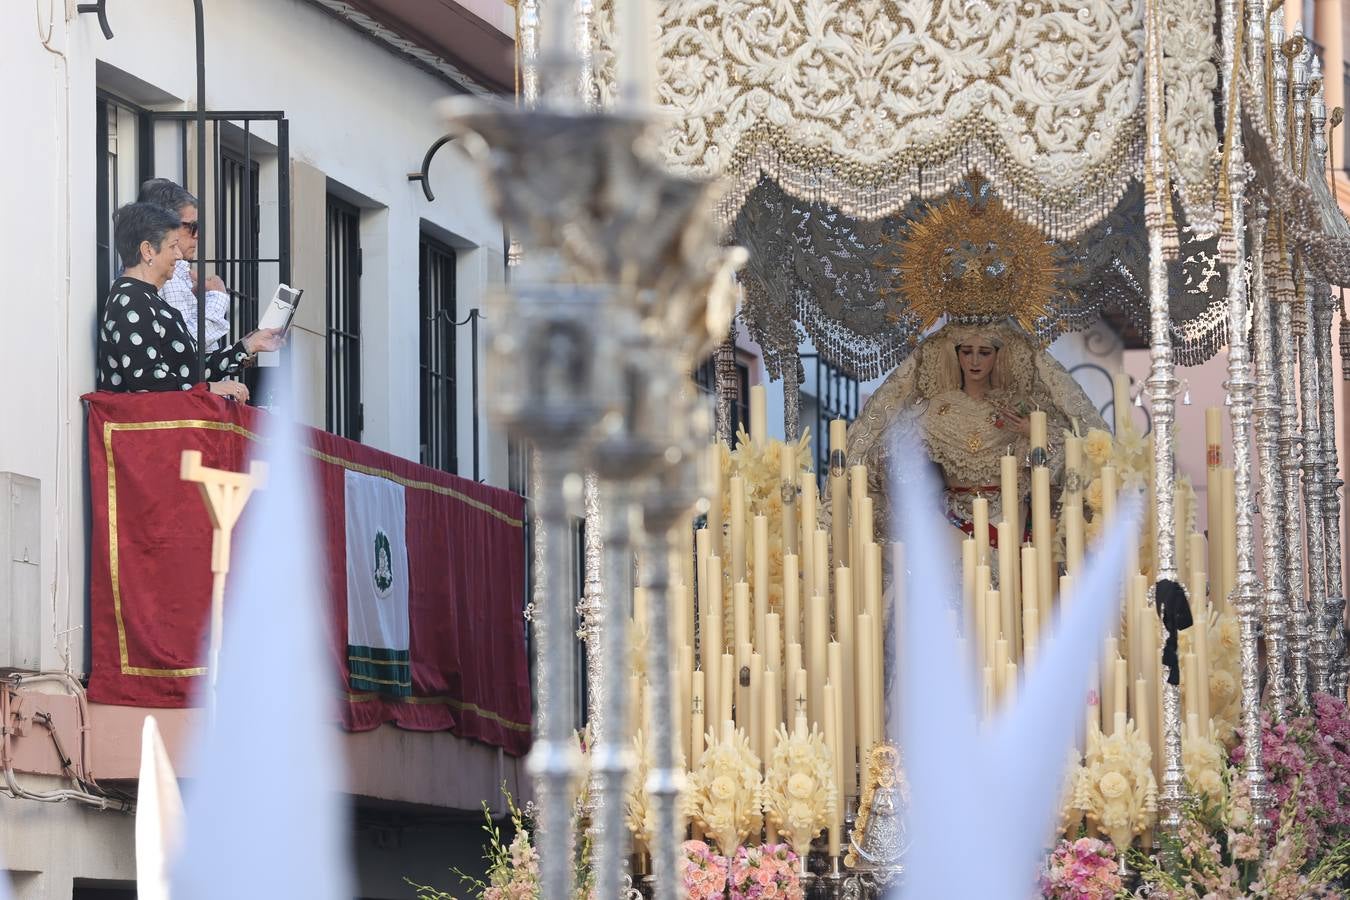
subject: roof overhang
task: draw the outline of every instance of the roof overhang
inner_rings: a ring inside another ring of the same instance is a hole
[[[310,0],[358,30],[466,93],[483,94],[510,93],[514,92],[514,40],[506,24],[512,11],[502,0]]]

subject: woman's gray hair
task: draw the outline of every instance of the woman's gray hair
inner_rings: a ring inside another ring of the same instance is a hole
[[[137,202],[153,204],[180,215],[185,206],[199,206],[197,198],[183,187],[175,182],[164,178],[151,178],[142,183]]]
[[[137,202],[120,207],[114,215],[114,247],[123,266],[127,268],[141,264],[140,247],[143,242],[148,242],[155,248],[160,248],[167,235],[181,226],[181,219],[178,214],[153,203]]]

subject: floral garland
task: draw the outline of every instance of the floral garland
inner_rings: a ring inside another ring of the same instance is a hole
[[[1061,840],[1047,860],[1039,882],[1040,896],[1046,900],[1093,900],[1115,897],[1123,887],[1119,874],[1114,846],[1096,839],[1084,837],[1075,841]]]
[[[729,865],[726,859],[713,853],[710,847],[702,841],[688,840],[683,843],[680,861],[680,877],[688,900],[713,900],[724,897],[728,879]]]
[[[1292,814],[1313,855],[1321,855],[1350,837],[1350,716],[1344,703],[1326,694],[1316,694],[1310,715],[1294,717],[1277,725],[1263,712],[1261,744],[1263,761],[1268,782],[1280,811],[1271,813],[1284,825],[1283,818]],[[1239,744],[1231,753],[1233,764],[1240,765],[1245,758],[1245,744]]]
[[[731,900],[767,900],[771,898],[782,898],[786,900],[803,900],[803,892],[794,865],[799,857],[785,844],[767,844],[755,847],[739,847],[731,866],[729,877]]]

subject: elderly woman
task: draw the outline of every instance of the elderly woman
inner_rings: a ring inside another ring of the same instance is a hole
[[[161,297],[158,291],[171,276],[182,255],[178,246],[179,215],[149,203],[132,203],[119,209],[115,217],[114,247],[126,269],[113,283],[103,309],[98,348],[98,388],[115,391],[163,391],[192,389],[196,359],[195,338],[188,330],[181,314]],[[283,342],[278,329],[255,330],[237,343],[207,355],[202,377],[213,393],[246,402],[249,390],[240,382],[219,380],[238,373],[247,359],[258,352],[279,349]]]

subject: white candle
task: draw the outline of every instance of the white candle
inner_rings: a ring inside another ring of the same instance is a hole
[[[792,643],[785,646],[784,677],[783,683],[784,697],[784,709],[787,715],[786,721],[792,722],[797,712],[798,687],[796,679],[799,671],[804,673],[803,656],[803,649],[800,644]],[[800,696],[805,699],[809,693],[804,678]],[[802,713],[807,712],[804,707]]]
[[[1221,506],[1220,533],[1222,537],[1222,589],[1217,599],[1221,602],[1220,611],[1229,611],[1230,599],[1236,585],[1237,560],[1236,556],[1235,474],[1233,468],[1223,468],[1221,472]],[[1296,587],[1302,591],[1303,584]]]
[[[862,465],[855,465],[849,468],[849,484],[850,488],[849,501],[850,509],[849,554],[846,564],[861,571],[862,565],[857,561],[861,550],[863,507],[863,501],[868,498],[867,477],[867,468]]]
[[[1032,488],[1033,506],[1032,517],[1033,545],[1036,551],[1037,585],[1040,591],[1037,603],[1042,622],[1048,621],[1055,583],[1052,572],[1052,548],[1053,532],[1050,514],[1050,493],[1049,470],[1044,466],[1037,466],[1032,469]]]
[[[1083,443],[1082,438],[1070,436],[1065,439],[1065,487],[1062,504],[1065,528],[1066,552],[1066,569],[1069,574],[1077,574],[1082,565],[1085,538],[1081,488]]]
[[[731,724],[734,730],[733,707],[733,700],[735,696],[736,670],[735,660],[733,654],[723,654],[721,661],[721,685],[719,689],[720,710],[719,721]]]
[[[705,693],[705,672],[701,671],[692,672],[691,702],[692,706],[690,736],[690,747],[689,758],[691,771],[697,769],[704,747],[704,739],[706,708]]]
[[[1122,726],[1127,713],[1128,675],[1125,659],[1117,658],[1113,660],[1113,706],[1115,713],[1113,723],[1117,717]]]
[[[855,681],[860,687],[855,698],[856,740],[856,754],[859,761],[864,761],[868,751],[877,739],[875,729],[876,717],[875,698],[872,693],[874,684],[873,671],[875,664],[873,650],[873,617],[864,612],[857,617]]]
[[[857,795],[850,772],[845,766],[843,726],[842,683],[843,663],[840,645],[836,642],[831,642],[828,646],[828,682],[830,686],[827,694],[833,694],[833,708],[834,720],[832,734],[831,747],[834,751],[840,782],[840,797]],[[845,804],[839,803],[837,807],[841,810]]]
[[[815,584],[814,571],[814,536],[818,526],[817,517],[817,485],[814,474],[810,472],[804,472],[799,475],[800,493],[800,503],[801,541],[797,551],[801,560],[803,580],[809,586]]]
[[[976,566],[990,565],[989,505],[987,498],[981,496],[976,498],[972,501],[973,523],[973,534],[976,550]]]
[[[746,498],[744,480],[739,476],[732,476],[730,480],[731,515],[729,538],[732,582],[736,583],[746,579]]]
[[[1204,598],[1204,575],[1200,572],[1194,572],[1191,581],[1191,594],[1194,611],[1194,624],[1191,632],[1197,667],[1196,679],[1199,688],[1197,698],[1197,710],[1201,721],[1207,730],[1211,717],[1209,683],[1210,661],[1208,630],[1209,620],[1209,607]]]
[[[784,557],[784,615],[785,645],[799,643],[801,619],[800,604],[800,580],[798,576],[798,557],[790,554]]]
[[[838,752],[839,743],[837,738],[838,726],[833,686],[824,685],[821,690],[824,697],[823,729],[831,754],[831,772],[839,798],[844,796],[842,776],[842,766]],[[828,851],[831,857],[838,857],[840,849],[840,829],[837,815],[830,818],[828,825]],[[844,803],[837,803],[837,808],[843,807]]]
[[[1206,458],[1206,495],[1207,525],[1209,537],[1207,572],[1217,580],[1222,570],[1223,563],[1219,524],[1222,517],[1222,489],[1220,471],[1223,464],[1221,410],[1217,407],[1207,407],[1205,412]]]
[[[1047,414],[1041,410],[1034,410],[1029,415],[1030,447],[1035,448],[1049,449],[1048,438],[1048,425]]]
[[[722,598],[722,578],[721,559],[712,555],[707,562],[709,592],[708,593],[707,618],[700,626],[701,667],[707,674],[707,681],[705,685],[708,721],[714,724],[721,721],[720,711],[721,659],[724,640],[724,626]]]
[[[828,600],[817,593],[808,600],[808,613],[809,625],[807,630],[806,659],[805,663],[809,674],[808,712],[810,721],[817,723],[823,722],[824,702],[823,688],[827,675],[826,645],[828,640]]]
[[[739,582],[734,586],[733,593],[733,635],[734,647],[739,655],[743,648],[752,644],[752,628],[749,586],[743,582]],[[738,656],[737,661],[738,665],[748,665],[748,656]]]
[[[1149,693],[1147,681],[1141,677],[1134,680],[1135,715],[1134,719],[1139,735],[1145,743],[1151,743],[1149,723],[1151,714],[1151,705],[1149,701]]]
[[[847,487],[847,473],[843,462],[846,450],[846,422],[836,419],[831,422],[830,431],[831,465],[829,476],[829,484],[831,511],[831,569],[849,563],[849,515]]]
[[[974,540],[967,538],[962,541],[962,594],[965,631],[967,634],[978,633],[979,621],[982,617],[979,612],[976,600],[977,582],[976,578],[977,552]]]
[[[747,730],[751,737],[752,748],[761,761],[761,775],[763,768],[763,762],[766,758],[767,734],[765,727],[764,709],[765,693],[763,659],[759,653],[752,653],[750,657],[750,683],[747,689],[748,703],[748,715]]]
[[[768,442],[766,389],[763,385],[752,385],[749,390],[750,433],[752,442],[759,447],[765,447]]]
[[[1000,460],[1001,508],[1001,519],[1011,524],[1013,533],[1017,538],[1017,542],[1021,543],[1018,524],[1020,499],[1017,458],[1011,455],[1004,455]]]
[[[841,566],[836,573],[836,583],[838,590],[835,609],[835,633],[843,660],[847,662],[840,674],[839,684],[842,696],[846,701],[840,711],[841,736],[846,762],[852,758],[853,749],[856,745],[857,723],[856,705],[850,699],[864,693],[864,684],[856,679],[853,663],[856,650],[854,629],[855,625],[851,570]],[[866,688],[870,688],[870,676]]]
[[[755,643],[757,649],[763,650],[766,645],[766,619],[769,603],[769,551],[768,518],[758,514],[753,521],[754,553],[754,587],[753,604]]]
[[[778,613],[767,613],[766,618],[766,638],[763,650],[766,670],[781,670],[781,653],[782,631],[780,623],[780,617]]]
[[[819,529],[814,534],[813,574],[814,580],[810,591],[825,596],[829,595],[830,570],[829,535],[823,529]]]
[[[1115,432],[1117,436],[1122,436],[1130,424],[1130,376],[1123,372],[1116,372],[1113,377],[1113,395]]]
[[[778,733],[781,722],[780,689],[779,670],[769,669],[764,671],[763,700],[763,710],[764,758],[767,762],[772,756],[777,744]]]

